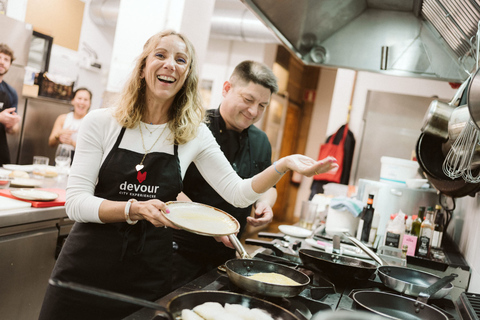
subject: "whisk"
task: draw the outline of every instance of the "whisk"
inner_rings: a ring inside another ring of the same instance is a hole
[[[452,179],[454,179],[464,175],[467,170],[470,170],[470,167],[475,150],[479,137],[480,132],[475,123],[470,118],[450,149],[443,163],[442,168],[444,174]],[[476,178],[480,181],[480,177]]]

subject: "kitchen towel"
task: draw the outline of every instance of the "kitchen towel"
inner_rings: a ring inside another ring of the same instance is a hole
[[[332,198],[330,202],[330,207],[337,210],[346,210],[350,212],[354,217],[358,217],[358,215],[362,212],[363,208],[363,203],[360,201],[354,198],[340,197],[335,197],[337,198]]]

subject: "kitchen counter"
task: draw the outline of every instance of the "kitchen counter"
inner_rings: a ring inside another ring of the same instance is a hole
[[[38,208],[34,207],[6,210],[0,210],[0,236],[2,228],[50,220],[55,220],[67,218],[66,212],[64,206],[54,206],[56,207]],[[64,189],[66,188],[67,178],[66,176],[61,176],[52,179],[48,178],[43,179],[41,188],[55,188]],[[10,188],[13,189],[21,189],[19,188]]]
[[[64,206],[56,206],[58,207],[38,208],[33,207],[27,208],[16,209],[8,210],[4,210],[0,211],[0,236],[2,228],[21,225],[38,222],[51,220],[55,220],[67,218],[66,212]]]
[[[3,319],[28,320],[38,318],[45,291],[58,254],[73,224],[68,218],[64,206],[42,208],[32,207],[4,210],[0,210],[0,250],[1,254],[0,265],[0,288],[0,313]],[[66,177],[52,179],[44,179],[41,188],[55,188],[66,189]]]

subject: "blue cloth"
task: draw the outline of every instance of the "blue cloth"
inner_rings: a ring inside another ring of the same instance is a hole
[[[356,199],[352,198],[344,197],[336,197],[331,199],[330,203],[330,207],[337,210],[344,210],[342,211],[348,210],[354,217],[358,217],[361,212],[362,212],[364,204],[360,201]]]

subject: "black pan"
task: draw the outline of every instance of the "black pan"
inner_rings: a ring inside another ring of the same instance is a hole
[[[217,302],[223,305],[226,303],[233,304],[240,304],[251,309],[256,308],[262,309],[268,312],[274,319],[291,320],[299,320],[299,318],[289,311],[279,306],[267,301],[253,297],[241,294],[217,291],[195,291],[179,295],[174,298],[168,303],[167,308],[174,318],[179,317],[182,309],[192,309],[196,306],[208,302]]]
[[[442,140],[439,138],[428,134],[422,133],[417,141],[416,148],[416,155],[419,166],[423,170],[429,181],[435,188],[444,194],[453,197],[461,197],[473,194],[478,191],[479,191],[480,185],[466,182],[461,177],[454,179],[447,177],[444,173],[442,168],[445,157],[442,150]]]
[[[310,268],[321,273],[324,273],[327,277],[336,282],[347,282],[353,280],[367,280],[374,274],[377,269],[376,265],[362,260],[331,253],[328,253],[316,250],[306,249],[299,250],[299,255],[305,267]]]
[[[296,296],[306,288],[310,281],[309,277],[302,272],[283,265],[267,261],[252,259],[231,259],[225,263],[226,271],[229,278],[232,283],[242,289],[255,294],[259,294],[264,296],[277,297],[292,297]],[[249,276],[259,273],[276,273],[281,274],[299,283],[298,285],[283,285],[275,284],[259,281],[249,278]]]
[[[353,299],[358,305],[367,310],[391,319],[410,320],[448,320],[448,317],[441,311],[427,304],[421,303],[414,299],[386,292],[368,291],[358,291],[353,294]]]
[[[422,293],[428,292],[428,296],[423,296],[422,298],[424,303],[430,298],[440,299],[447,295],[454,287],[451,281],[453,281],[457,275],[455,274],[441,278],[433,274],[406,267],[396,266],[390,266],[374,252],[367,247],[360,241],[353,237],[348,236],[351,242],[352,242],[366,253],[380,265],[378,268],[378,275],[384,285],[389,288],[401,293],[416,297],[422,296]]]
[[[235,304],[240,304],[251,309],[256,308],[263,309],[276,319],[291,320],[300,320],[294,314],[287,310],[270,302],[260,299],[241,294],[218,291],[194,291],[182,294],[175,297],[167,303],[167,309],[154,302],[125,295],[110,291],[70,282],[61,281],[54,279],[50,279],[49,282],[52,285],[114,300],[132,304],[161,311],[157,314],[169,320],[173,320],[180,316],[183,309],[192,309],[196,306],[206,302],[217,302],[223,305],[226,303]]]

